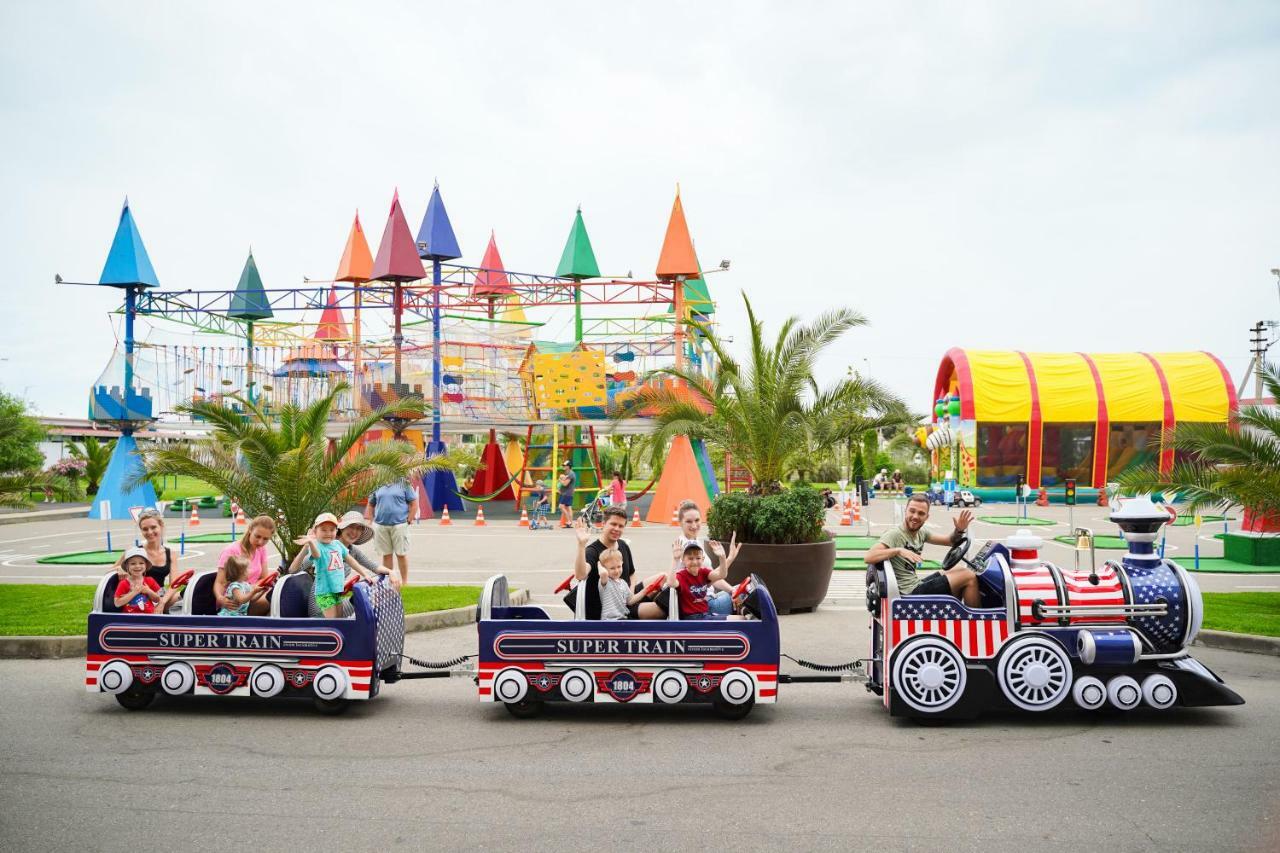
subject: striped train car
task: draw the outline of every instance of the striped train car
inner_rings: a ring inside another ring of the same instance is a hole
[[[282,576],[271,591],[270,616],[218,617],[213,591],[214,571],[197,574],[186,586],[179,614],[129,614],[118,612],[113,603],[118,576],[113,570],[99,582],[88,621],[85,687],[89,692],[111,694],[126,708],[137,711],[149,706],[158,695],[223,697],[228,696],[304,698],[313,701],[322,712],[338,713],[351,701],[368,700],[378,695],[380,682],[397,680],[403,641],[403,607],[398,592],[385,582],[373,587],[362,581],[352,587],[345,618],[316,618],[310,613],[311,577],[305,573]]]
[[[1199,630],[1203,608],[1197,582],[1176,563],[1156,556],[1152,547],[1158,528],[1171,517],[1144,498],[1131,500],[1111,515],[1129,542],[1124,559],[1087,570],[1065,570],[1039,558],[1040,539],[1023,529],[1004,544],[989,544],[970,565],[977,572],[982,601],[973,609],[951,596],[900,596],[893,570],[886,562],[868,569],[867,596],[872,631],[868,689],[879,695],[890,715],[923,718],[970,717],[989,709],[1045,712],[1071,702],[1082,709],[1190,706],[1242,704],[1244,700],[1187,651]]]
[[[720,621],[658,620],[586,620],[580,610],[572,620],[552,620],[540,606],[511,606],[505,575],[488,579],[481,597],[479,620],[478,698],[485,703],[502,703],[516,718],[534,717],[549,703],[707,704],[728,719],[745,717],[755,704],[773,704],[777,697],[780,657],[777,613],[765,585],[753,576],[741,585],[748,619]],[[678,615],[679,607],[673,599],[670,612]]]

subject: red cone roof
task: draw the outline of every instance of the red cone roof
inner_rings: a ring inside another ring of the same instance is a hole
[[[399,201],[398,190],[394,196],[377,254],[372,267],[372,280],[399,282],[420,280],[426,277],[416,246]]]
[[[514,292],[505,273],[502,259],[497,248],[495,236],[491,232],[491,237],[480,265],[481,269],[476,274],[473,290],[473,294],[477,296],[501,296],[510,294]]]
[[[341,310],[337,305],[336,290],[331,288],[328,295],[328,300],[314,334],[315,340],[348,340],[350,335]]]

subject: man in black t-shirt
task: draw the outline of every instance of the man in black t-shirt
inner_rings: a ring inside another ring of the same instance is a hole
[[[610,548],[616,548],[622,555],[622,579],[630,588],[635,569],[632,554],[628,545],[621,539],[626,528],[627,518],[625,510],[617,506],[611,506],[604,509],[604,525],[601,534],[595,541],[591,541],[590,530],[580,518],[574,525],[577,541],[577,554],[573,573],[578,580],[577,594],[587,594],[585,609],[587,619],[600,619],[601,607],[599,588],[598,560],[601,552]],[[652,603],[644,602],[636,606],[645,610],[633,609],[633,616],[645,618],[661,618],[661,612],[651,613],[643,612],[651,607],[656,608]]]

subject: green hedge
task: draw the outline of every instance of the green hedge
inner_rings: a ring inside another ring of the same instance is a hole
[[[738,542],[761,544],[801,544],[822,541],[827,537],[823,527],[825,516],[825,505],[821,493],[806,484],[799,484],[778,494],[755,496],[737,492],[722,494],[714,500],[708,514],[708,524],[711,537],[726,542],[736,533]]]

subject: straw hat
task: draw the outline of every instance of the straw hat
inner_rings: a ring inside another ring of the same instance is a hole
[[[356,525],[361,527],[363,531],[354,544],[365,544],[373,538],[373,531],[364,518],[358,511],[353,510],[345,513],[338,522],[337,525],[340,532],[349,526]]]

